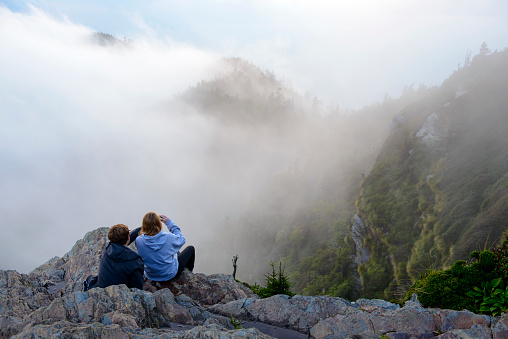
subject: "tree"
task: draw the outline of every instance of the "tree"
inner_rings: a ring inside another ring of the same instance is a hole
[[[482,55],[486,55],[491,53],[490,49],[488,47],[486,42],[484,41],[481,46],[480,49],[480,54]]]

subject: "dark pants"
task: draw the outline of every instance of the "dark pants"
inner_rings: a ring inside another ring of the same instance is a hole
[[[192,272],[194,267],[195,257],[195,248],[192,246],[187,246],[182,252],[178,254],[178,264],[179,262],[178,270],[176,276],[172,279],[176,279],[183,271],[186,268]]]

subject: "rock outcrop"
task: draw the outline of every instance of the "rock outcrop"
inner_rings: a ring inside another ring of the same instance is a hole
[[[353,222],[351,228],[351,236],[355,244],[356,250],[355,264],[358,266],[367,262],[370,257],[370,252],[366,246],[364,246],[363,241],[367,233],[369,233],[369,229],[365,222],[356,212],[353,218]]]
[[[437,114],[434,112],[426,118],[422,128],[417,132],[416,137],[421,138],[423,143],[429,144],[433,144],[442,141],[445,136],[443,129],[443,124],[440,120]]]
[[[228,275],[218,274],[211,275],[197,274],[186,271],[176,280],[167,284],[146,282],[144,290],[130,289],[123,285],[98,288],[83,292],[80,284],[87,275],[97,272],[99,260],[106,242],[105,237],[107,229],[102,228],[88,233],[62,258],[53,258],[27,275],[12,271],[0,271],[0,338],[38,338],[61,337],[86,338],[272,338],[259,330],[269,325],[272,336],[284,338],[378,338],[382,336],[386,338],[508,338],[508,315],[503,315],[497,318],[460,311],[423,308],[415,299],[406,303],[403,307],[386,301],[361,299],[353,302],[331,296],[293,296],[279,295],[260,300],[251,290]],[[241,322],[252,328],[234,328]]]

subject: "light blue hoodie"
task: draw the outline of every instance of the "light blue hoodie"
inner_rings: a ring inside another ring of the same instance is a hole
[[[144,262],[144,273],[147,278],[154,281],[166,281],[172,279],[176,275],[178,268],[177,254],[186,241],[179,227],[170,219],[165,223],[169,230],[169,234],[163,230],[154,236],[150,236],[143,234],[137,237],[135,241],[138,253],[142,258]]]

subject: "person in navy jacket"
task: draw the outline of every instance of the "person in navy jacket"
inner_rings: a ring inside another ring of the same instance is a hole
[[[104,288],[113,285],[125,284],[130,288],[134,288],[143,289],[144,278],[143,277],[144,266],[142,258],[134,251],[127,246],[134,241],[138,236],[140,229],[139,227],[129,233],[128,227],[122,224],[118,224],[111,227],[108,232],[108,238],[110,241],[105,248],[100,263],[98,276],[89,276],[85,281],[83,285],[85,291],[95,287],[99,287]]]

